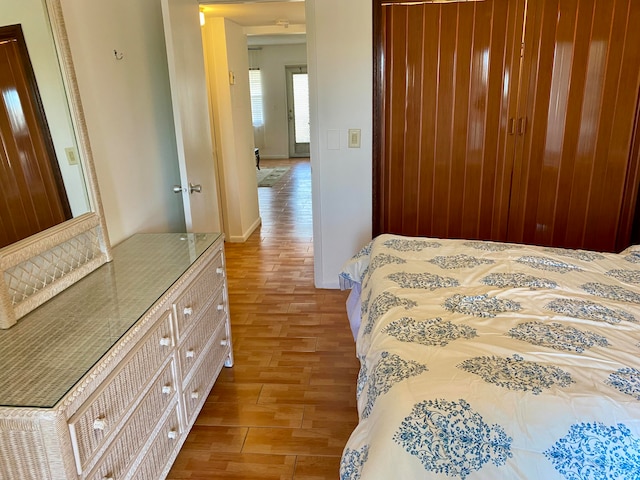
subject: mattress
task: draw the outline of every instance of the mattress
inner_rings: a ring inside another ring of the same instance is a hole
[[[640,478],[640,247],[632,247],[618,254],[474,241],[434,239],[381,235],[348,262],[340,274],[343,287],[360,286],[361,324],[357,330],[356,351],[361,364],[357,387],[359,422],[344,449],[340,469],[341,479],[571,479]]]

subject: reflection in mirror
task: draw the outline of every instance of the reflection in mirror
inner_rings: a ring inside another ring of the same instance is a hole
[[[0,133],[4,147],[0,161],[1,176],[0,209],[0,248],[69,219],[91,211],[64,87],[48,17],[42,0],[23,0],[19,2],[1,2],[0,7],[0,107]]]
[[[10,328],[21,318],[60,292],[112,259],[83,111],[63,18],[60,0],[18,0],[9,2],[2,0],[0,4],[0,25],[20,25],[29,59],[39,94],[44,123],[48,125],[51,137],[50,150],[54,152],[66,194],[72,218],[0,248],[0,328]],[[9,161],[23,163],[24,154],[15,147],[13,152],[4,154]],[[13,144],[23,142],[22,129],[9,129]],[[15,100],[16,93],[10,87],[6,96],[11,100],[0,99],[0,109]],[[11,109],[7,116],[0,115],[0,122],[12,115],[22,116]],[[0,83],[12,75],[0,74]],[[22,119],[12,118],[13,123],[19,126]]]

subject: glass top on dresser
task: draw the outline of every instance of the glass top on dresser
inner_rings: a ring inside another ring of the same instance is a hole
[[[64,396],[111,348],[211,245],[219,238],[221,234],[137,234],[113,248],[113,262],[104,265],[29,314],[8,330],[0,330],[0,406],[17,406],[50,408],[56,405]]]

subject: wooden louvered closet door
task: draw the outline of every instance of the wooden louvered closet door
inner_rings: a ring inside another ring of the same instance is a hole
[[[509,241],[608,251],[620,250],[628,245],[633,212],[637,194],[637,159],[630,155],[638,98],[640,75],[640,1],[634,0],[529,0],[525,34],[521,101],[518,118],[526,119],[517,141],[508,234]]]
[[[374,5],[374,234],[386,232],[414,235],[487,239],[604,250],[620,249],[628,244],[638,188],[638,155],[631,155],[639,87],[640,2],[633,0],[493,0],[439,3],[376,1]]]
[[[516,116],[517,87],[524,1],[487,0],[483,2],[394,4],[388,1],[374,9],[375,88],[374,115],[374,231],[426,236],[504,239],[506,235],[514,141],[507,134],[508,119]]]

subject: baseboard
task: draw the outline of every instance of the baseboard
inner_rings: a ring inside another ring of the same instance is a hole
[[[287,155],[263,155],[261,152],[260,156],[261,160],[275,160],[286,159],[291,158]]]
[[[261,217],[259,217],[241,236],[229,236],[228,241],[232,243],[244,243],[251,235],[261,224]]]

